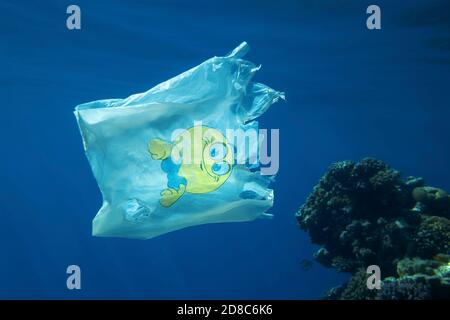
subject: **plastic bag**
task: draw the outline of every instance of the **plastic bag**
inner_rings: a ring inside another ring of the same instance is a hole
[[[260,174],[257,163],[248,163],[250,158],[257,158],[259,145],[246,146],[245,163],[236,161],[237,150],[244,142],[228,141],[225,131],[238,129],[245,130],[258,129],[257,121],[251,121],[266,111],[272,103],[276,102],[283,94],[258,83],[252,83],[251,79],[259,67],[248,61],[241,59],[248,49],[248,45],[244,42],[227,56],[213,58],[143,93],[133,95],[125,99],[112,99],[96,101],[80,105],[75,108],[75,114],[83,140],[84,149],[103,196],[103,204],[93,221],[93,235],[146,239],[186,227],[209,223],[246,221],[269,216],[266,212],[273,204],[273,191],[267,188],[272,178]]]

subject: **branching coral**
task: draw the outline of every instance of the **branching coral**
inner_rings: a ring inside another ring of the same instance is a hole
[[[443,217],[433,216],[425,216],[418,229],[413,239],[416,249],[416,255],[423,257],[431,257],[439,253],[450,254],[450,220]]]
[[[438,254],[450,254],[450,221],[447,219],[450,203],[447,193],[441,189],[426,186],[422,178],[409,177],[402,180],[400,173],[379,160],[366,158],[358,163],[347,161],[339,162],[331,165],[327,173],[323,176],[296,215],[300,228],[308,232],[312,241],[322,246],[314,256],[318,262],[328,267],[334,267],[339,271],[353,273],[353,278],[339,290],[333,290],[332,295],[344,299],[388,298],[397,299],[419,299],[442,297],[442,292],[449,297],[446,272],[446,264],[430,259]],[[366,283],[367,275],[363,270],[373,264],[378,265],[382,271],[384,288],[377,294],[367,292]]]
[[[376,299],[381,300],[426,300],[431,299],[432,296],[430,286],[425,282],[421,281],[417,281],[412,278],[406,278],[400,279],[390,278],[383,282],[382,289],[376,294]]]
[[[377,295],[377,299],[446,299],[450,298],[450,267],[449,269],[450,255],[439,254],[432,259],[410,258],[401,259],[397,264],[397,268],[398,278],[388,278],[383,281],[381,290]]]
[[[407,210],[415,206],[407,183],[400,179],[400,174],[379,160],[367,158],[358,163],[346,161],[333,164],[327,173],[322,177],[312,193],[297,214],[297,219],[302,229],[308,232],[313,242],[322,245],[323,249],[316,254],[320,261],[327,261],[326,265],[335,267],[340,271],[355,272],[358,268],[372,264],[376,264],[381,266],[392,274],[394,270],[393,261],[395,257],[407,250],[406,246],[419,219],[415,213]]]
[[[425,187],[418,187],[414,189],[412,193],[413,197],[417,203],[417,208],[424,214],[444,216],[445,217],[450,218],[450,197],[447,192],[441,189],[427,186]]]
[[[367,274],[365,269],[359,269],[345,286],[339,298],[339,299],[344,300],[370,300],[375,298],[376,291],[368,289],[366,284],[367,282]]]

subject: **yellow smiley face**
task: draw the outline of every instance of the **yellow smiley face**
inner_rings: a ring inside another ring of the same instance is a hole
[[[187,132],[183,134],[183,139],[180,137],[174,139],[174,144],[180,152],[181,164],[178,175],[185,178],[187,182],[186,188],[186,192],[190,193],[199,194],[211,192],[220,187],[229,177],[232,171],[234,155],[233,149],[226,139],[218,130],[203,126],[195,126],[185,131]],[[187,138],[190,140],[190,152],[181,151],[182,140]]]

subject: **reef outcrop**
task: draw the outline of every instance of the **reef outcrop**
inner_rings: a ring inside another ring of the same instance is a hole
[[[322,247],[313,255],[317,261],[327,267],[332,267],[341,272],[348,272],[352,274],[352,278],[340,288],[333,288],[326,294],[326,298],[339,299],[417,299],[450,298],[450,278],[449,273],[450,259],[450,197],[444,190],[426,185],[423,178],[409,177],[403,179],[398,171],[379,160],[371,158],[364,158],[360,162],[344,161],[332,164],[295,215],[300,227],[308,233],[312,242]],[[382,273],[382,285],[380,290],[369,290],[366,285],[367,275],[365,271],[369,265],[378,265]]]

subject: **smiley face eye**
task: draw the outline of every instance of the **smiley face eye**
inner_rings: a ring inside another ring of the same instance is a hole
[[[225,144],[221,143],[216,143],[212,144],[209,151],[211,159],[216,160],[216,161],[221,160],[225,158],[227,154],[227,147]]]
[[[214,163],[211,169],[213,173],[217,174],[218,175],[223,175],[227,174],[230,170],[231,167],[229,163],[225,162],[221,162],[217,163]]]

